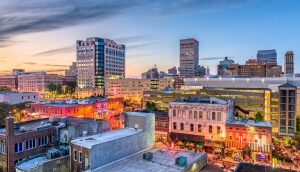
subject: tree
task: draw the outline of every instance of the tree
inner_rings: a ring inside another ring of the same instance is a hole
[[[146,109],[149,110],[157,110],[157,108],[154,102],[151,102],[147,101],[146,104]]]
[[[9,111],[10,113],[12,109],[12,105],[9,104],[5,102],[1,102],[0,105],[0,123],[3,124],[5,123],[5,118],[9,116]]]
[[[75,92],[76,84],[77,86],[76,82],[68,82],[67,87],[67,92],[70,94],[74,94]]]
[[[10,88],[6,86],[0,86],[0,92],[11,92],[12,91],[11,88]]]
[[[300,116],[297,116],[297,125],[296,128],[297,126],[297,131],[300,131]]]
[[[255,117],[255,120],[262,122],[264,119],[263,120],[263,115],[259,112],[258,111]]]

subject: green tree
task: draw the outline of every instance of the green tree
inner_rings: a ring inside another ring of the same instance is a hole
[[[147,110],[151,110],[152,106],[150,102],[148,100],[146,103],[146,108]]]
[[[13,111],[12,110],[12,105],[9,104],[5,102],[1,102],[0,105],[0,123],[3,124],[5,123],[5,119],[8,115],[9,117],[9,112]]]
[[[11,92],[12,91],[11,88],[10,88],[6,86],[0,86],[0,92]]]
[[[263,120],[263,115],[259,112],[258,111],[255,117],[255,120],[262,122],[264,119]]]
[[[296,128],[297,126],[297,131],[299,131],[300,133],[300,116],[297,116],[297,122],[296,126],[297,124]]]
[[[58,93],[58,95],[63,93],[62,87],[63,86],[59,84],[57,85],[56,86],[56,90],[55,91],[57,95]]]

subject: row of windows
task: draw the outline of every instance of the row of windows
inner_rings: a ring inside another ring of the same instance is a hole
[[[6,145],[1,143],[0,144],[0,153],[2,154],[6,154]]]
[[[30,139],[32,140],[28,140],[25,142],[26,146],[26,150],[28,150],[36,148],[37,144],[36,143],[36,139]],[[24,151],[24,147],[23,146],[24,142],[18,142],[20,143],[16,143],[15,146],[15,153],[23,152]],[[48,140],[48,136],[43,136],[39,138],[39,146],[43,146],[48,144],[49,143]],[[50,135],[50,141],[52,137]]]
[[[111,60],[106,60],[106,62],[112,62],[112,64],[115,60],[124,61],[125,61],[125,58],[121,58],[109,56],[106,56],[106,59],[113,59]]]
[[[203,119],[203,111],[194,111],[194,112],[191,110],[179,110],[173,109],[173,117],[179,117],[186,118],[186,113],[188,113],[188,117],[191,118],[196,118]],[[216,116],[216,112],[211,112],[211,116],[210,113],[210,111],[207,111],[206,114],[206,119],[209,120],[214,120],[221,121],[221,112],[217,112],[217,114]]]
[[[189,126],[189,130],[191,131],[202,132],[202,125],[200,124],[190,124]],[[173,122],[173,129],[176,130],[184,130],[184,123],[180,123],[179,125],[180,125],[179,127],[181,128],[178,128],[177,123],[177,122]],[[220,134],[221,132],[221,126],[217,126],[216,128],[217,134]],[[209,133],[213,133],[213,126],[211,125],[209,125]],[[188,125],[185,126],[188,127]]]
[[[82,160],[82,153],[83,152],[79,151],[79,161],[81,164]],[[77,152],[75,148],[74,151],[74,160],[77,161]]]
[[[124,57],[125,53],[126,52],[116,50],[114,49],[106,48],[106,54],[107,54],[120,57]]]

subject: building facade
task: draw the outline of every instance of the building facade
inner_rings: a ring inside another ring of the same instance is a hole
[[[158,142],[166,142],[168,140],[169,136],[169,118],[168,111],[155,111],[155,141]]]
[[[37,128],[26,131],[28,128],[33,128],[29,126],[27,127],[22,127],[26,130],[23,131],[15,130],[14,119],[11,117],[6,117],[6,125],[5,132],[1,131],[0,135],[1,143],[1,147],[0,158],[1,162],[0,165],[0,169],[5,172],[12,172],[16,171],[15,166],[17,162],[23,159],[33,155],[38,154],[45,152],[49,149],[47,146],[48,144],[52,143],[52,140],[54,132],[54,128],[48,125],[43,128],[37,129]]]
[[[288,51],[285,53],[284,60],[284,74],[293,74],[294,72],[294,55],[293,51]]]
[[[79,39],[76,44],[77,53],[76,54],[78,75],[77,75],[79,91],[85,92],[83,93],[87,95],[95,92],[95,88],[96,89],[104,90],[105,85],[104,84],[104,79],[110,77],[125,78],[125,45],[118,44],[112,40],[94,37],[88,38],[84,41]]]
[[[11,104],[15,104],[25,102],[31,102],[35,103],[39,102],[39,93],[33,92],[0,92],[0,102],[5,102]]]
[[[279,86],[279,99],[278,103],[279,109],[279,113],[278,120],[280,124],[279,134],[284,135],[293,135],[297,128],[296,126],[297,124],[297,115],[295,114],[298,114],[297,107],[297,87],[291,84],[286,83],[284,84]]]
[[[18,75],[18,79],[19,91],[22,92],[38,92],[42,93],[47,92],[48,86],[49,84],[53,83],[56,85],[62,85],[63,81],[63,77],[61,75],[53,74],[48,74],[42,73],[40,74],[30,74]]]
[[[9,88],[13,91],[18,91],[18,76],[16,75],[6,75],[4,76],[0,76],[0,86],[5,86]]]
[[[196,69],[199,65],[199,43],[196,39],[192,38],[188,38],[190,39],[184,39],[180,40],[180,64],[179,68],[180,76],[195,76],[196,71],[197,73]]]
[[[71,141],[71,157],[72,171],[77,170],[94,170],[100,167],[118,160],[151,147],[154,145],[154,125],[155,117],[153,113],[139,112],[129,112],[125,114],[125,121],[124,119],[125,128],[118,130],[101,134],[86,137],[79,139],[75,139]]]
[[[207,150],[211,151],[215,145],[213,144],[217,142],[222,143],[225,136],[226,130],[226,122],[232,119],[234,111],[234,100],[226,100],[214,97],[210,97],[209,99],[201,99],[197,98],[193,99],[189,99],[184,102],[181,100],[169,103],[169,130],[171,139],[176,142],[178,140],[186,142],[187,141],[191,141],[196,143],[194,144],[200,144],[200,142],[207,143]],[[203,145],[206,146],[206,144]]]
[[[256,122],[252,120],[236,120],[232,119],[226,123],[226,133],[225,152],[224,150],[225,155],[237,158],[243,159],[246,154],[254,160],[260,159],[264,159],[271,160],[272,154],[272,128],[271,124],[267,121],[261,122]],[[247,151],[245,148],[246,145],[251,150]],[[234,152],[239,153],[236,155],[234,155]],[[241,152],[236,151],[240,150]]]
[[[271,49],[273,50],[258,50],[257,55],[257,61],[260,62],[272,62],[277,63],[277,53],[275,49]]]

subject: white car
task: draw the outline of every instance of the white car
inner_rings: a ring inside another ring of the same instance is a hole
[[[224,167],[225,166],[219,163],[214,163],[214,165],[218,166],[220,168],[224,171],[226,171],[226,168]]]

